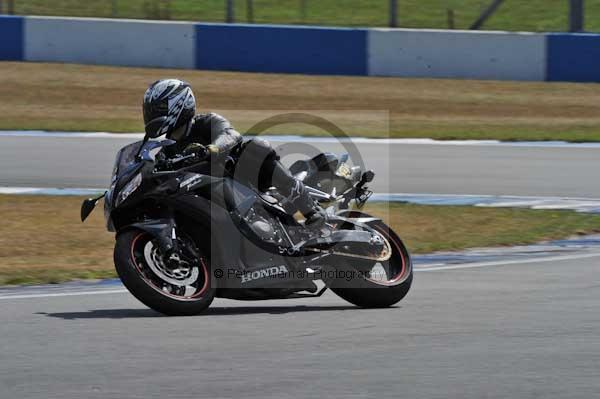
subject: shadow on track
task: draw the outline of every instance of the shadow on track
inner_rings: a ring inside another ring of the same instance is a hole
[[[345,306],[292,306],[288,307],[282,306],[267,306],[263,307],[255,306],[229,307],[218,307],[210,308],[195,317],[212,316],[247,315],[252,314],[274,314],[272,315],[301,312],[316,312],[335,311],[358,310],[362,309],[354,306],[349,305]],[[47,313],[41,312],[35,313],[41,315],[68,320],[85,319],[119,319],[136,318],[159,317],[167,317],[150,309],[100,309],[81,312]]]

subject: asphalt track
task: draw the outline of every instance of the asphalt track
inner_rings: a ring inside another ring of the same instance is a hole
[[[593,398],[600,392],[600,315],[597,308],[600,301],[600,252],[578,251],[577,243],[568,252],[537,260],[531,257],[543,249],[532,249],[527,256],[493,257],[491,262],[435,266],[417,273],[411,294],[395,308],[376,310],[357,309],[330,293],[316,299],[257,302],[215,301],[207,314],[189,318],[165,318],[145,308],[122,289],[74,296],[57,286],[54,295],[30,295],[17,289],[13,298],[0,297],[0,398],[297,398],[302,397],[385,398]],[[600,148],[472,145],[450,145],[370,143],[359,146],[367,166],[379,171],[377,191],[452,194],[544,195],[600,198],[597,174],[600,164]],[[132,139],[0,137],[0,186],[69,187],[105,187],[115,150]],[[338,151],[333,145],[320,143],[319,148]]]
[[[0,308],[1,359],[0,366],[0,397],[5,398],[297,398],[302,397],[389,398],[593,398],[600,392],[600,335],[600,317],[596,307],[600,301],[600,257],[575,260],[424,272],[417,274],[412,292],[398,307],[379,310],[358,310],[332,294],[316,299],[257,302],[216,301],[206,315],[188,318],[165,318],[142,306],[126,293],[66,297],[3,299]]]
[[[408,144],[394,141],[388,142],[366,141],[356,145],[359,156],[367,167],[376,171],[377,175],[371,187],[377,192],[394,193],[470,194],[495,195],[548,196],[592,198],[600,198],[600,185],[597,180],[600,167],[600,147],[581,147],[534,145],[523,146],[479,144],[457,145]],[[71,137],[22,137],[0,136],[0,186],[103,188],[108,185],[115,154],[120,147],[135,140],[131,137],[119,138],[109,137],[87,138],[79,136]],[[290,142],[274,141],[273,145],[286,155],[283,160],[288,163],[306,154],[312,154],[320,150],[326,151],[343,152],[345,148],[338,144],[307,139]]]

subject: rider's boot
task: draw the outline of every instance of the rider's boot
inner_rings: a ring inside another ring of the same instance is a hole
[[[306,218],[305,225],[310,228],[319,229],[323,226],[326,221],[326,213],[310,196],[303,182],[293,177],[288,169],[276,159],[269,163],[269,167],[263,168],[267,175],[272,176],[271,181],[273,185],[279,188],[281,193],[287,196],[287,198],[298,211]],[[267,180],[267,179],[259,177],[259,180]]]
[[[303,182],[296,180],[292,188],[288,199],[306,219],[305,226],[314,229],[319,229],[324,225],[327,220],[327,216],[325,212],[310,196]]]
[[[318,206],[308,214],[303,214],[306,218],[305,222],[305,226],[306,226],[312,229],[319,229],[326,223],[327,219],[326,212],[320,207]]]

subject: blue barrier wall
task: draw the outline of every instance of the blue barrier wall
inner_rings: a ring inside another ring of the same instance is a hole
[[[197,51],[196,56],[196,65],[198,69],[315,74],[358,75],[367,75],[367,29],[359,29],[250,25],[198,24],[196,30]]]
[[[24,35],[23,31],[24,27],[24,17],[0,16],[0,60],[9,61],[19,61],[24,59]]]
[[[547,69],[546,80],[551,81],[596,82],[600,82],[600,35],[596,34],[547,34]]]
[[[600,82],[600,34],[538,34],[495,32],[435,31],[399,29],[366,29],[257,25],[205,24],[173,22],[73,18],[0,16],[0,60],[61,62],[236,71],[342,75],[359,75],[512,80]]]

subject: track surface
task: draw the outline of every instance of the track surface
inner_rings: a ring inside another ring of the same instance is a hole
[[[371,187],[377,192],[389,192],[451,194],[531,195],[538,196],[582,197],[599,198],[598,170],[600,170],[600,148],[528,147],[473,145],[466,146],[371,143],[356,146],[367,167],[376,171],[377,176]],[[116,152],[122,146],[135,140],[131,138],[80,138],[0,137],[0,186],[63,187],[82,187],[103,188],[107,186]],[[307,148],[338,152],[344,149],[338,144],[315,143],[308,140],[302,143],[273,142],[284,154],[305,153]],[[284,157],[284,161],[289,162],[298,157],[298,154]]]
[[[498,266],[418,272],[410,295],[396,308],[377,310],[356,309],[330,293],[318,299],[258,302],[216,301],[206,315],[188,318],[165,318],[143,307],[127,293],[11,299],[0,298],[0,398],[296,398],[300,397],[451,398],[592,398],[600,392],[600,318],[597,307],[600,300],[600,256],[529,263],[516,259],[493,262]],[[597,173],[600,167],[600,149],[566,148],[360,144],[360,151],[367,165],[378,172],[376,192],[422,192],[448,194],[480,194],[600,197]],[[116,150],[132,139],[0,137],[0,186],[71,187],[105,187]],[[340,152],[339,145],[317,144],[320,149]]]
[[[379,310],[357,310],[332,294],[319,299],[259,302],[216,301],[206,315],[188,318],[164,318],[143,307],[127,294],[55,298],[2,300],[0,311],[0,333],[2,340],[0,371],[0,397],[43,398],[201,398],[389,397],[426,398],[592,398],[600,391],[600,346],[599,285],[600,261],[593,259],[418,273],[411,293],[399,307]]]

